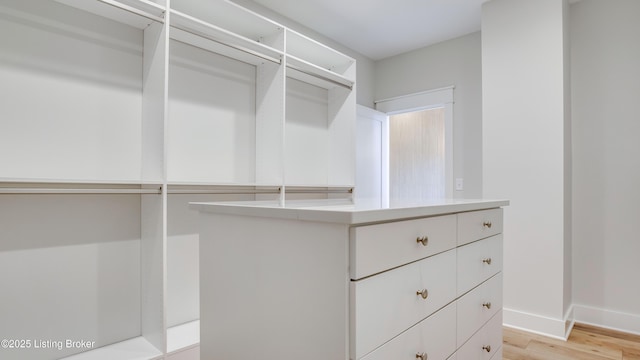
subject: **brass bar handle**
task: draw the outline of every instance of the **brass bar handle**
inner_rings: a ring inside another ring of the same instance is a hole
[[[484,221],[483,223],[483,227],[490,228],[492,227],[492,222],[490,221]]]
[[[483,259],[482,262],[488,264],[486,265],[491,265],[492,261],[492,259],[490,258],[485,258],[487,259]]]
[[[416,241],[418,242],[416,243],[420,243],[424,246],[427,246],[429,241],[428,236],[424,236],[420,237],[417,237]]]
[[[488,308],[486,309],[491,309],[492,304],[490,303],[492,302],[485,302],[487,303],[483,303],[482,306]]]
[[[489,345],[485,346],[484,346],[481,348],[487,352],[491,352],[491,346]]]
[[[427,289],[417,290],[416,295],[417,295],[421,296],[423,299],[427,299],[428,295],[428,291]]]
[[[426,353],[422,352],[423,353],[417,353],[416,355],[416,359],[422,360],[426,360],[428,359],[428,355]]]

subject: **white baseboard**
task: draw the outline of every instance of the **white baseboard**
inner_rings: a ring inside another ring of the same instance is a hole
[[[577,304],[573,306],[575,317],[575,321],[581,323],[619,331],[636,334],[640,335],[640,315],[631,314],[619,312]]]
[[[559,319],[508,309],[503,309],[503,322],[504,326],[522,330],[566,341],[574,325],[573,306],[567,313],[563,319]]]

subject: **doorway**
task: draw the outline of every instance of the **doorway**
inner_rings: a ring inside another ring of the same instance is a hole
[[[419,203],[436,199],[441,199],[446,197],[445,183],[446,179],[445,170],[445,107],[438,107],[429,109],[397,114],[389,117],[389,206],[415,202]]]
[[[376,110],[358,105],[358,113],[356,150],[356,202],[387,207],[409,202],[415,203],[444,198],[453,198],[453,94],[454,86],[376,101]],[[398,128],[392,131],[391,126]]]

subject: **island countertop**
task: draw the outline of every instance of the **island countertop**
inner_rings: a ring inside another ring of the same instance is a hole
[[[416,218],[495,208],[509,205],[509,200],[465,199],[444,199],[418,203],[407,203],[386,207],[362,203],[355,203],[345,200],[297,200],[287,201],[283,204],[277,201],[247,201],[231,202],[191,203],[190,208],[206,213],[215,213],[231,215],[251,216],[338,223],[352,225],[392,221],[400,219]]]

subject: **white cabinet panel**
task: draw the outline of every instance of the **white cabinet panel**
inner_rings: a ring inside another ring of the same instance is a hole
[[[455,215],[449,215],[427,218],[364,226],[352,227],[350,240],[351,252],[351,279],[358,279],[445,251],[455,247],[456,221]]]
[[[457,316],[457,331],[458,347],[462,344],[491,318],[498,312],[502,310],[502,273],[499,273],[471,291],[458,299]]]
[[[351,332],[354,336],[352,347],[352,357],[359,358],[381,344],[389,340],[414,324],[455,299],[455,249],[447,252],[371,277],[351,283],[352,307],[352,317]]]
[[[457,356],[459,359],[470,360],[490,360],[502,346],[502,312],[499,312],[482,328],[461,347],[457,352]]]
[[[440,310],[374,351],[362,358],[362,360],[416,359],[420,355],[424,355],[424,359],[445,359],[456,349],[455,338],[455,315],[456,304],[453,303]]]
[[[502,270],[502,233],[493,237],[462,246],[458,248],[457,259],[458,270],[457,279],[458,296],[462,295],[490,277],[496,274]]]
[[[469,212],[458,214],[458,245],[462,245],[501,233],[503,228],[503,211],[500,207],[499,209],[494,209]]]

